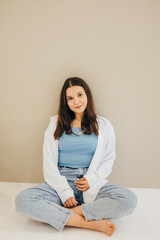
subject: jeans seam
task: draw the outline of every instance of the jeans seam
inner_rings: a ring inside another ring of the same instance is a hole
[[[60,227],[59,225],[59,231],[62,231],[64,227],[66,224],[66,223],[71,215],[73,214],[69,212],[67,213],[66,214],[65,218],[62,222]]]
[[[66,223],[69,218],[70,215],[72,215],[72,210],[66,209],[65,208],[63,209],[57,207],[55,203],[54,207],[55,207],[62,212],[66,214],[64,220],[62,222],[61,226],[58,226],[58,230],[61,231],[62,231]],[[50,201],[46,200],[45,201],[50,203]],[[59,204],[58,206],[60,206]]]

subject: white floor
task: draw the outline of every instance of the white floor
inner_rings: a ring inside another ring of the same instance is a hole
[[[115,240],[160,240],[160,189],[129,188],[134,192],[135,192],[138,198],[138,204],[135,212],[130,215],[117,219],[111,220],[116,224],[117,228],[116,232],[110,238],[103,233],[95,231],[71,227],[65,227],[62,232],[59,232],[51,226],[47,224],[35,221],[16,213],[14,203],[15,196],[21,191],[26,188],[36,185],[35,183],[20,183],[0,182],[0,240],[8,240],[12,239],[17,240],[59,240],[65,239],[66,240],[79,239],[83,240],[87,239],[96,240],[110,239]]]

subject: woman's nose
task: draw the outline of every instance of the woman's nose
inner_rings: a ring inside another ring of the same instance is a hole
[[[79,99],[77,98],[74,99],[74,104],[77,105],[78,105],[79,101]]]

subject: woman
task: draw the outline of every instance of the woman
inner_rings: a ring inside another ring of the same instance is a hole
[[[44,135],[43,152],[43,166],[45,182],[39,184],[34,187],[26,189],[18,194],[15,201],[17,212],[23,215],[38,221],[45,222],[51,225],[56,229],[60,231],[66,226],[70,226],[91,229],[103,232],[109,236],[113,234],[116,229],[115,224],[108,219],[117,218],[132,213],[136,207],[137,199],[134,193],[127,188],[110,183],[106,179],[112,171],[112,167],[116,156],[115,150],[116,140],[114,129],[109,120],[102,116],[96,115],[91,90],[85,81],[77,77],[72,77],[65,81],[61,91],[58,114],[50,118],[50,121]]]

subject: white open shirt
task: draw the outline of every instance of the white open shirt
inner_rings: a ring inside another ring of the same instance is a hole
[[[99,127],[98,144],[87,172],[84,176],[87,180],[90,187],[89,189],[83,192],[83,198],[85,203],[93,202],[96,196],[100,189],[104,184],[108,182],[107,178],[110,174],[112,172],[112,168],[116,155],[115,149],[116,145],[116,138],[114,129],[109,120],[103,116],[97,115],[97,120]],[[59,115],[56,115],[51,117],[47,128],[44,133],[43,154],[43,170],[44,178],[48,185],[54,189],[55,189],[60,198],[63,204],[68,198],[75,196],[72,189],[69,185],[67,180],[65,176],[60,175],[58,167],[58,140],[55,140],[53,135],[56,128],[57,120]]]

